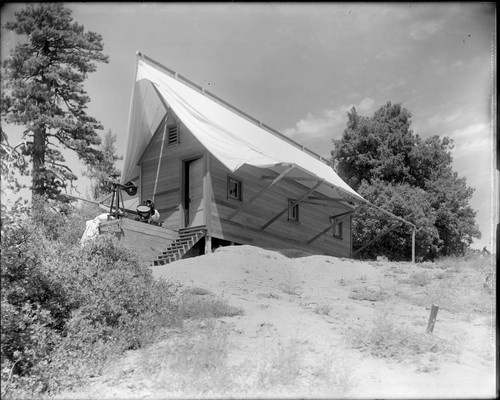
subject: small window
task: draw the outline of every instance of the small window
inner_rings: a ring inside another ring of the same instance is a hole
[[[178,126],[176,125],[169,125],[166,127],[167,133],[166,131],[167,135],[166,146],[168,146],[179,143],[179,133]]]
[[[333,237],[337,238],[342,239],[343,235],[343,223],[341,222],[335,222],[332,217],[331,219],[331,223],[333,223]]]
[[[242,185],[241,181],[238,180],[231,177],[228,177],[228,181],[227,194],[228,198],[231,199],[235,200],[242,201]]]
[[[296,201],[294,200],[289,199],[288,202],[289,207],[291,207],[288,210],[288,220],[291,221],[298,222],[299,220],[299,204],[291,205]]]

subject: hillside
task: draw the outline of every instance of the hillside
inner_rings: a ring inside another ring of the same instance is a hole
[[[494,317],[495,291],[483,284],[490,267],[485,259],[469,267],[467,263],[418,264],[385,262],[366,262],[323,256],[301,256],[292,251],[279,253],[249,246],[219,248],[214,254],[184,260],[152,269],[156,278],[164,278],[182,284],[197,302],[220,301],[241,310],[230,317],[189,319],[182,327],[166,331],[164,340],[150,348],[131,351],[85,388],[60,394],[57,398],[156,398],[251,397],[421,398],[430,397],[467,398],[491,397],[495,395]],[[425,334],[432,303],[441,305],[433,334]]]

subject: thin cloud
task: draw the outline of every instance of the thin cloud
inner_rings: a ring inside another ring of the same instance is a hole
[[[414,23],[410,28],[410,35],[413,39],[418,40],[423,40],[429,37],[434,35],[442,29],[444,22],[445,21],[431,20],[430,21],[418,22]]]
[[[464,114],[462,110],[460,109],[446,115],[441,113],[436,114],[426,120],[426,124],[431,128],[434,128],[442,124],[448,124],[455,123],[461,118],[463,118]]]
[[[462,129],[455,130],[451,135],[454,140],[455,145],[453,151],[453,155],[455,159],[461,158],[465,156],[469,156],[475,154],[479,160],[489,156],[492,143],[490,135],[490,128],[488,124],[483,124],[479,123],[470,125]]]
[[[315,114],[310,113],[305,117],[301,119],[291,128],[284,129],[283,133],[295,139],[309,140],[314,137],[314,138],[326,136],[330,138],[335,134],[340,132],[345,128],[347,119],[347,113],[353,106],[361,114],[365,114],[374,110],[375,101],[371,98],[365,98],[357,104],[343,105],[334,109],[324,110]]]

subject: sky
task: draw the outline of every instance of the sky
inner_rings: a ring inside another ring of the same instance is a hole
[[[412,131],[424,138],[435,135],[451,137],[454,141],[454,168],[476,190],[470,204],[476,212],[482,238],[475,241],[473,247],[492,249],[497,212],[498,175],[495,170],[496,84],[496,3],[434,2],[430,3],[82,3],[65,4],[71,9],[73,18],[87,29],[101,34],[110,63],[98,65],[97,71],[89,75],[85,87],[91,99],[87,111],[104,125],[103,133],[110,130],[117,135],[117,150],[122,156],[125,151],[127,123],[136,62],[137,50],[204,87],[248,114],[294,139],[322,156],[329,158],[333,139],[340,138],[347,122],[347,112],[354,106],[360,115],[369,116],[387,102],[400,103],[412,113]],[[20,40],[15,34],[2,29],[2,60]],[[2,25],[13,18],[15,11],[24,7],[25,3],[8,3],[2,7]],[[19,129],[4,126],[12,144],[19,135]],[[79,176],[84,169],[73,156],[67,160]],[[83,193],[88,182],[82,178],[78,180]]]

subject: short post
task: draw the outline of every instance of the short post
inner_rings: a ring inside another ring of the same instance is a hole
[[[208,234],[205,238],[205,254],[209,254],[212,253],[212,243],[211,236],[208,236]]]
[[[430,315],[426,332],[428,333],[432,333],[434,328],[435,323],[437,318],[437,314],[438,312],[439,306],[433,304],[431,308],[431,312]]]
[[[412,232],[412,263],[415,264],[415,242],[416,232],[416,228],[414,225]]]

